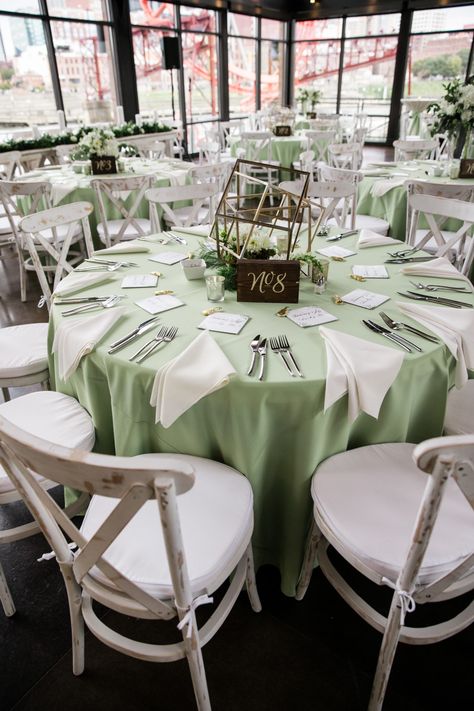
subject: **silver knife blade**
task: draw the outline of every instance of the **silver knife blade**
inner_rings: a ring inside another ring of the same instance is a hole
[[[187,243],[187,241],[182,237],[170,231],[171,232],[168,232],[169,235],[178,242],[184,245],[188,244]]]
[[[473,305],[462,301],[458,301],[447,297],[440,297],[432,295],[416,294],[424,300],[429,300],[435,303],[439,303],[450,304],[459,306],[463,306],[473,308]],[[412,294],[410,295],[415,295],[415,293],[407,289],[407,293]]]
[[[392,329],[396,331],[395,326],[402,326],[403,328],[416,335],[434,343],[438,343],[439,339],[427,333],[400,321],[395,322],[387,316],[387,314],[380,312],[380,316],[387,326]]]
[[[385,263],[399,264],[410,263],[422,262],[431,260],[437,258],[434,256],[425,256],[423,257],[418,257],[396,258],[385,260]]]
[[[107,353],[110,354],[123,347],[141,335],[147,332],[156,326],[156,322],[159,317],[155,316],[139,325],[139,326],[126,336],[112,343]]]
[[[382,333],[388,334],[394,337],[400,341],[400,343],[403,343],[410,348],[412,348],[419,352],[424,352],[421,348],[412,342],[392,330],[390,330],[370,320],[369,322],[380,329]]]
[[[264,338],[259,344],[258,348],[258,352],[260,356],[260,370],[258,380],[261,381],[263,380],[266,354],[266,338]]]
[[[379,334],[395,343],[401,347],[408,352],[412,352],[410,348],[404,344],[399,341],[396,337],[389,333],[383,331],[381,327],[371,321],[362,320],[366,327],[372,331]]]
[[[408,299],[432,303],[436,303],[447,306],[451,306],[454,308],[462,308],[461,305],[454,303],[447,303],[443,301],[437,301],[429,297],[423,295],[408,293],[396,292],[400,295]]]
[[[326,238],[326,241],[337,241],[346,237],[351,236],[357,233],[359,231],[357,230],[352,230],[344,233],[340,233],[336,235],[329,237]]]

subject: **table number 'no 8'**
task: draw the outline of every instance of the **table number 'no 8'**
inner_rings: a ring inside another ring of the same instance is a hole
[[[298,303],[299,289],[300,267],[299,262],[292,260],[242,260],[237,263],[237,301],[257,302]]]

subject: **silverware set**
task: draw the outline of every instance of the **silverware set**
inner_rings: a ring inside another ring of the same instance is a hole
[[[157,242],[165,244],[170,241],[174,241],[180,244],[186,245],[187,241],[182,237],[170,231],[163,231],[162,234],[164,234],[166,238],[162,239],[152,240],[147,237],[139,237],[135,239],[146,242],[150,243],[151,242]]]
[[[289,373],[293,377],[304,377],[292,352],[286,335],[279,336],[270,338],[271,349],[279,355]],[[297,372],[293,372],[292,365]]]
[[[85,263],[81,264],[76,270],[77,271],[115,271],[123,267],[132,267],[139,266],[135,263],[117,260],[108,260],[104,259],[88,258]]]
[[[440,291],[463,292],[468,293],[471,291],[463,287],[448,285],[422,284],[422,283],[410,281],[413,286],[418,289],[422,289],[428,291]]]
[[[371,320],[362,320],[365,326],[374,332],[393,342],[411,354],[414,350],[418,352],[424,352],[417,345],[397,334],[393,331],[389,330]]]
[[[327,243],[328,242],[337,241],[346,237],[353,236],[351,235],[357,234],[358,230],[350,230],[352,231],[343,232],[326,238]]]
[[[397,257],[385,260],[385,263],[399,264],[410,263],[415,263],[429,261],[437,258],[434,256],[428,256],[414,257],[406,256],[404,257]]]
[[[406,330],[413,334],[425,339],[429,341],[437,344],[440,340],[436,337],[412,326],[408,324],[401,322],[395,321],[388,316],[385,312],[381,311],[380,316],[389,328],[395,331],[402,330]]]
[[[394,258],[405,258],[410,256],[420,250],[416,247],[412,248],[405,249],[394,251],[396,252],[387,252],[388,255]]]
[[[152,329],[156,324],[159,317],[154,315],[152,318],[148,319],[141,323],[128,334],[114,342],[110,346],[107,354],[111,354],[126,346],[140,336]]]
[[[259,334],[250,342],[251,355],[251,359],[249,367],[246,374],[249,376],[252,375],[257,359],[257,355],[259,358],[259,369],[258,380],[263,380],[266,356],[266,348],[267,338],[261,338]]]
[[[292,352],[286,335],[276,336],[269,339],[271,349],[280,357],[288,372],[293,377],[304,377]],[[249,346],[251,353],[250,363],[246,374],[250,377],[253,373],[257,362],[257,358],[259,359],[258,380],[263,380],[266,361],[267,349],[267,338],[262,338],[258,334],[251,342]]]
[[[174,339],[178,331],[178,327],[162,327],[154,338],[149,341],[129,358],[129,361],[135,361],[136,363],[140,363],[148,357],[163,343],[169,343]]]
[[[66,316],[65,317],[77,314],[86,313],[95,309],[101,307],[105,309],[114,307],[118,303],[119,303],[122,297],[118,296],[111,296],[101,301],[95,301],[91,303],[81,305],[71,309],[62,312],[62,316]]]
[[[416,293],[417,292],[408,291],[407,293],[397,292],[400,295],[408,299],[438,304],[438,305],[447,306],[455,308],[460,308],[464,307],[473,308],[472,304],[461,301],[454,300],[449,298],[432,295]]]
[[[110,295],[106,295],[102,296],[76,297],[54,297],[54,305],[84,304],[89,303],[96,303],[105,301],[110,298]],[[123,296],[118,296],[119,299],[126,298]]]

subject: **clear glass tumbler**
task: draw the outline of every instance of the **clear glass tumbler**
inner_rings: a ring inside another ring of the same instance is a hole
[[[224,285],[225,279],[223,276],[215,275],[211,275],[206,277],[207,299],[212,302],[220,302],[224,300],[224,296],[225,292]]]

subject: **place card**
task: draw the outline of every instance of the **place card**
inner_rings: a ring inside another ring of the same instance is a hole
[[[352,274],[358,276],[365,278],[389,278],[389,275],[385,266],[381,265],[354,265],[352,268]]]
[[[318,249],[317,252],[325,256],[332,257],[339,257],[343,258],[355,255],[357,254],[357,252],[338,246],[329,246],[331,247],[326,247]]]
[[[223,312],[218,312],[208,316],[199,324],[198,328],[201,329],[214,331],[233,334],[238,334],[249,320],[248,316]]]
[[[152,287],[156,287],[158,282],[158,277],[153,275],[143,274],[141,275],[132,275],[124,277],[121,283],[121,288],[137,288]]]
[[[136,302],[135,304],[149,313],[153,315],[162,312],[184,305],[182,301],[176,297],[171,295],[160,295],[146,298]]]
[[[148,260],[164,264],[171,265],[175,264],[187,258],[186,254],[175,252],[164,252],[150,256]]]
[[[338,320],[338,318],[321,308],[314,306],[304,307],[297,309],[293,309],[287,312],[287,318],[288,318],[299,326],[304,328],[319,325]]]
[[[377,307],[391,298],[385,295],[380,294],[361,289],[356,289],[341,297],[341,300],[345,303],[352,304],[367,309],[372,309]]]

